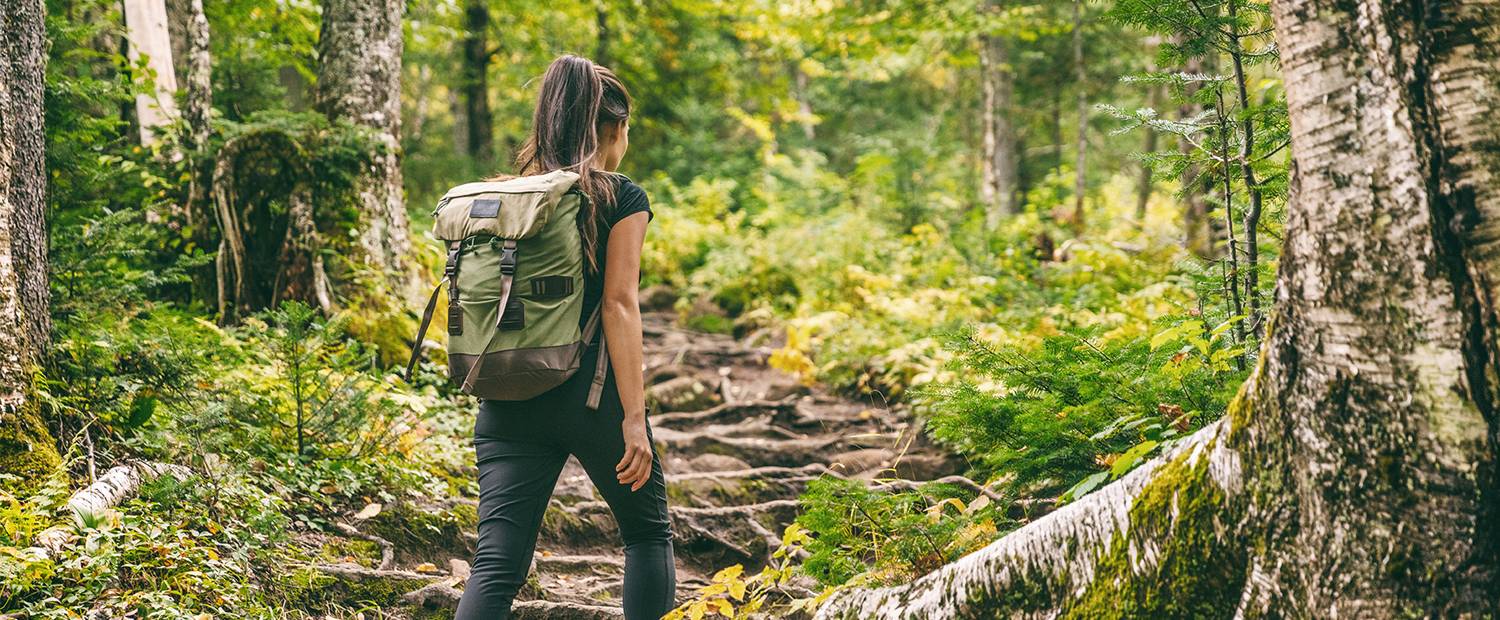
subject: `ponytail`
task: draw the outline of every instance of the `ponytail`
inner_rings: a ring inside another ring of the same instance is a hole
[[[579,174],[579,187],[589,199],[579,216],[586,258],[590,269],[597,272],[599,260],[595,255],[602,207],[615,204],[615,182],[599,167],[600,125],[606,123],[616,124],[628,119],[632,104],[630,96],[613,72],[582,57],[565,54],[553,61],[544,74],[534,115],[532,132],[517,154],[515,167],[519,175],[541,174],[556,170],[570,170]]]

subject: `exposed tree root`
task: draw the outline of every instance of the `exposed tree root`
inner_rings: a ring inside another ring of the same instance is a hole
[[[796,406],[794,401],[788,400],[772,401],[766,400],[727,402],[704,410],[688,412],[670,412],[651,415],[651,422],[654,428],[666,428],[681,429],[693,425],[741,421],[748,418],[757,417],[768,413],[795,412]]]
[[[669,451],[693,454],[711,453],[732,456],[752,465],[793,467],[823,460],[820,455],[841,450],[848,443],[844,437],[774,438],[735,436],[757,432],[767,433],[772,427],[764,422],[753,420],[741,425],[711,426],[696,431],[656,430],[654,436],[657,442],[665,445]]]
[[[376,544],[381,547],[381,560],[379,566],[379,570],[390,570],[394,567],[395,549],[393,543],[379,536],[362,532],[353,526],[342,522],[337,522],[333,525],[341,532],[347,535],[363,539]]]

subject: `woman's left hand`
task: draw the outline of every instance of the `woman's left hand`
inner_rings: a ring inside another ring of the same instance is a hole
[[[632,493],[644,486],[651,476],[653,456],[652,447],[646,429],[646,419],[644,414],[632,415],[627,414],[622,423],[622,427],[625,445],[624,457],[616,467],[617,477],[621,484],[630,485]]]

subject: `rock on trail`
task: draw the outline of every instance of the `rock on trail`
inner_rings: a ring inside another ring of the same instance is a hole
[[[929,480],[962,472],[965,464],[930,443],[905,407],[853,400],[797,384],[795,379],[765,365],[772,348],[747,346],[728,336],[674,328],[671,313],[645,313],[645,360],[653,433],[666,470],[676,552],[679,602],[687,600],[719,569],[740,562],[750,574],[764,565],[798,510],[797,498],[809,481],[821,476]],[[624,569],[619,536],[611,514],[577,461],[570,459],[558,482],[539,537],[532,576],[516,601],[516,618],[581,619],[618,618]],[[394,549],[394,566],[364,571],[401,582],[402,608],[389,610],[393,616],[450,617],[467,572],[474,533],[440,519],[434,539],[419,549]],[[473,510],[473,498],[406,512],[443,514]],[[384,541],[374,527],[363,527],[363,538]],[[431,522],[405,528],[433,531]]]

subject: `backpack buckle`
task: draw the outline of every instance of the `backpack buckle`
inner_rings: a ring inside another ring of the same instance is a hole
[[[517,255],[517,250],[513,241],[508,241],[501,251],[500,268],[503,275],[511,276],[515,274]]]
[[[443,272],[445,276],[451,280],[454,278],[457,272],[461,247],[459,244],[454,244],[448,253],[447,259]]]

